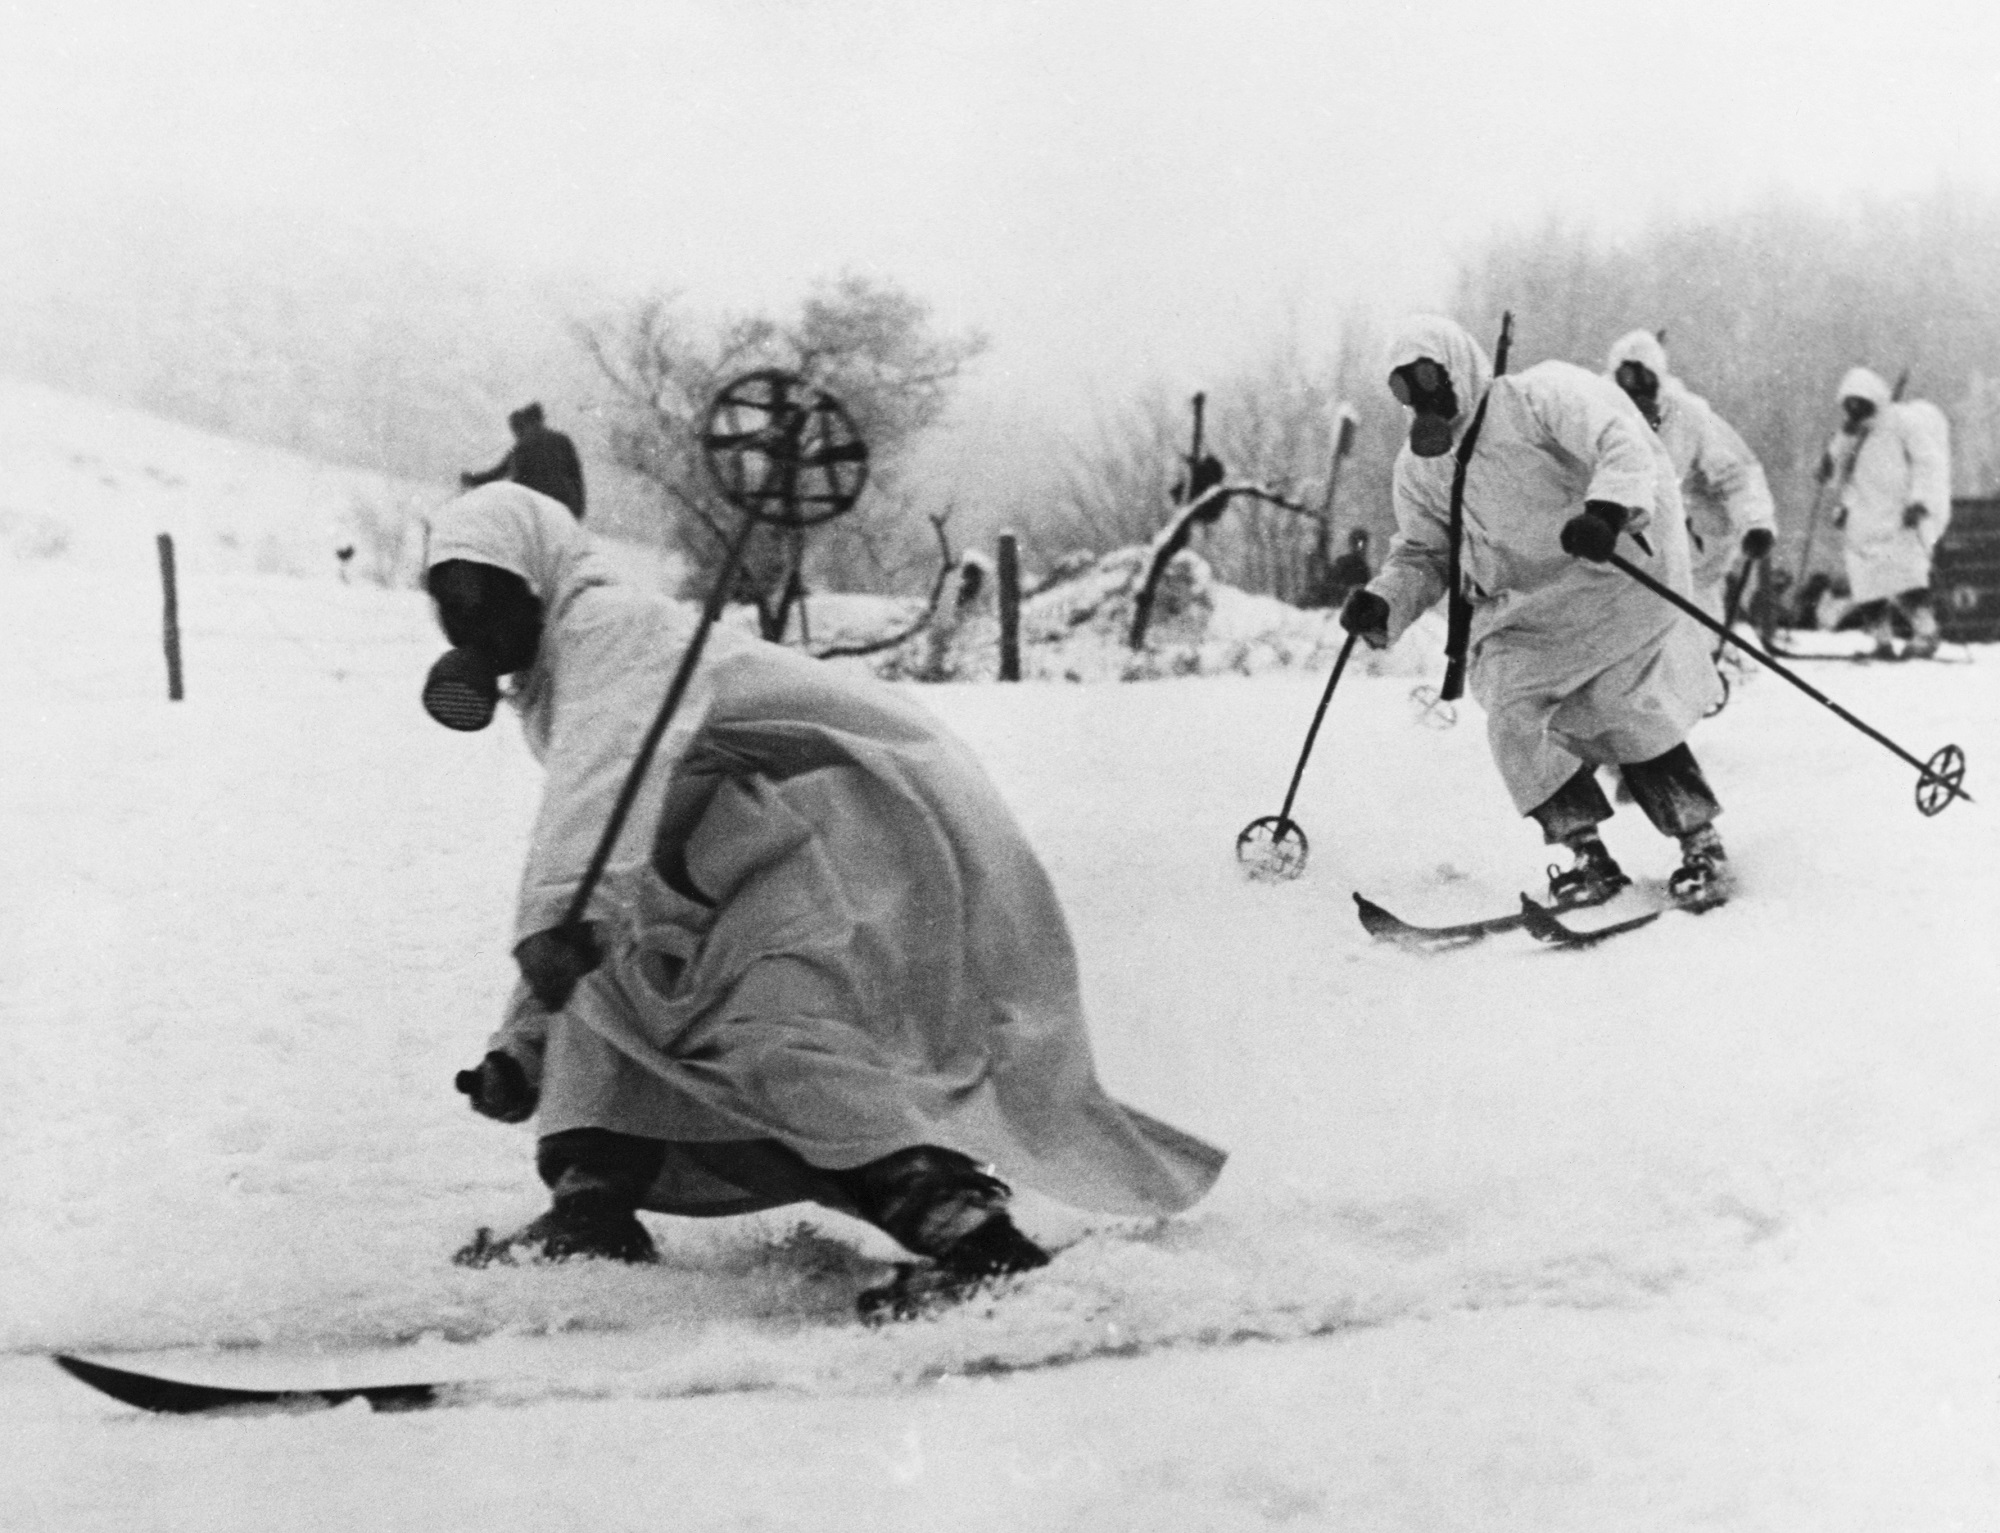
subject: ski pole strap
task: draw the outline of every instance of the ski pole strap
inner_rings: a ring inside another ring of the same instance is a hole
[[[1454,701],[1463,695],[1471,619],[1471,604],[1462,590],[1461,548],[1463,539],[1464,495],[1468,468],[1482,427],[1491,393],[1490,389],[1482,397],[1456,452],[1450,496],[1447,571],[1448,602],[1447,615],[1446,673],[1438,694],[1441,701]]]

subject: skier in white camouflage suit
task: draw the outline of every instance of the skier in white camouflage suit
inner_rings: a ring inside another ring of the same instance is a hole
[[[539,1171],[553,1193],[549,1212],[505,1239],[483,1231],[461,1261],[585,1255],[649,1261],[655,1248],[636,1211],[722,1216],[808,1200],[869,1220],[931,1263],[864,1301],[892,1310],[1048,1259],[1010,1220],[1006,1175],[1080,1208],[1156,1217],[1192,1205],[1219,1174],[1222,1152],[1105,1095],[1094,1074],[1071,941],[1054,890],[1014,820],[971,754],[907,696],[773,645],[717,630],[579,922],[567,910],[692,633],[681,607],[621,580],[561,504],[514,484],[492,484],[448,503],[430,530],[428,585],[452,650],[434,666],[425,705],[444,724],[472,729],[491,719],[502,678],[547,780],[523,875],[513,950],[523,978],[482,1063],[458,1078],[477,1111],[508,1122],[537,1118]]]
[[[1651,824],[1680,843],[1682,861],[1669,882],[1676,899],[1706,903],[1726,893],[1726,859],[1714,822],[1720,807],[1686,743],[1687,733],[1721,694],[1704,636],[1690,618],[1606,562],[1614,550],[1679,594],[1689,591],[1688,547],[1675,474],[1665,450],[1631,401],[1609,379],[1555,360],[1495,379],[1484,349],[1454,320],[1423,314],[1400,326],[1387,356],[1391,391],[1410,409],[1411,434],[1393,469],[1397,530],[1382,571],[1343,608],[1342,626],[1380,649],[1446,594],[1454,459],[1483,397],[1489,402],[1464,476],[1462,579],[1472,607],[1469,683],[1487,716],[1490,749],[1516,807],[1573,854],[1570,867],[1550,869],[1550,894],[1559,905],[1605,900],[1630,881],[1603,844],[1598,827],[1613,811],[1595,777],[1596,766],[1615,765]]]
[[[1883,378],[1863,366],[1846,373],[1838,390],[1845,421],[1821,461],[1821,479],[1839,476],[1841,492],[1834,520],[1845,536],[1844,558],[1854,603],[1875,610],[1871,631],[1878,656],[1895,657],[1895,624],[1899,617],[1910,627],[1909,658],[1926,658],[1938,651],[1940,631],[1930,592],[1932,555],[1952,516],[1949,429],[1944,413],[1927,401],[1896,401]]]
[[[1727,574],[1738,555],[1750,562],[1768,555],[1775,539],[1775,509],[1764,470],[1742,436],[1669,370],[1663,345],[1652,331],[1637,329],[1618,339],[1610,349],[1606,372],[1632,400],[1655,429],[1676,471],[1688,527],[1694,600],[1719,621],[1725,614],[1724,591]]]

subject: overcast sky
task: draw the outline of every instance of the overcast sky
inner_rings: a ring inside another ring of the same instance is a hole
[[[975,388],[983,400],[1102,398],[1145,378],[1192,386],[1293,326],[1310,351],[1350,304],[1383,311],[1441,301],[1455,256],[1495,229],[1559,211],[1614,233],[1656,214],[1744,201],[1773,186],[1821,197],[2000,182],[2000,8],[1975,0],[1851,3],[1305,0],[652,0],[476,4],[410,0],[131,0],[0,3],[0,125],[14,178],[47,195],[158,186],[387,223],[511,268],[583,268],[621,283],[677,288],[699,306],[790,305],[813,280],[847,268],[892,276],[994,341]],[[14,216],[33,217],[35,196],[13,196]]]

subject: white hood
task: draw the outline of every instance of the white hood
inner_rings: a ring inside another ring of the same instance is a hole
[[[1669,376],[1666,355],[1662,344],[1654,332],[1644,329],[1637,329],[1626,334],[1613,343],[1608,355],[1606,367],[1606,375],[1615,375],[1618,367],[1627,362],[1636,362],[1648,369],[1663,384]]]
[[[598,552],[596,542],[562,503],[515,483],[503,481],[476,488],[447,503],[432,517],[427,568],[455,559],[487,564],[519,575],[543,604],[553,622],[583,589],[617,583],[616,573]]]
[[[1862,398],[1872,403],[1880,410],[1892,402],[1892,392],[1888,384],[1876,373],[1866,367],[1856,367],[1849,370],[1842,378],[1836,398],[1841,401],[1851,397]]]
[[[1419,314],[1408,317],[1396,328],[1387,352],[1387,372],[1391,373],[1417,360],[1428,359],[1442,366],[1450,376],[1459,408],[1451,423],[1455,442],[1493,377],[1493,367],[1479,343],[1459,323],[1439,315]]]

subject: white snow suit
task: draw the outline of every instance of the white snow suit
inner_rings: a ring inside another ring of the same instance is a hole
[[[1071,1205],[1129,1215],[1174,1212],[1195,1202],[1219,1175],[1223,1152],[1107,1097],[1094,1074],[1071,939],[1049,878],[975,758],[910,698],[775,646],[717,630],[587,909],[608,956],[553,1016],[519,985],[494,1046],[517,1056],[540,1083],[539,1133],[591,1127],[699,1148],[670,1161],[644,1206],[673,1214],[733,1213],[793,1200],[778,1180],[735,1182],[714,1175],[714,1150],[776,1142],[822,1170],[844,1170],[919,1144],[952,1148]],[[680,606],[622,582],[562,505],[512,484],[493,484],[453,500],[435,518],[428,560],[469,559],[518,573],[546,607],[540,653],[511,698],[548,777],[521,884],[516,938],[559,924],[693,631]]]
[[[1699,625],[1621,571],[1566,554],[1558,543],[1563,524],[1593,499],[1617,503],[1631,513],[1616,551],[1680,595],[1690,588],[1687,538],[1673,467],[1646,420],[1615,383],[1567,363],[1551,361],[1496,379],[1479,343],[1449,318],[1419,316],[1403,323],[1391,345],[1389,368],[1428,357],[1449,371],[1460,410],[1452,423],[1454,451],[1435,458],[1419,458],[1406,445],[1393,468],[1397,531],[1381,572],[1368,587],[1389,602],[1391,641],[1446,593],[1450,495],[1456,450],[1490,381],[1490,402],[1465,480],[1462,572],[1473,607],[1469,676],[1471,691],[1486,712],[1491,750],[1516,808],[1525,815],[1543,803],[1587,762],[1602,765],[1648,761],[1674,748],[1721,693]]]
[[[1845,479],[1839,501],[1846,567],[1855,603],[1871,602],[1929,588],[1933,549],[1951,521],[1949,425],[1941,410],[1927,401],[1896,402],[1882,377],[1865,368],[1854,368],[1841,380],[1839,398],[1865,397],[1877,406],[1857,435],[1838,433],[1827,448],[1836,473]],[[1905,525],[1905,508],[1920,502],[1928,512],[1913,528]]]
[[[1676,472],[1688,528],[1692,582],[1696,600],[1715,618],[1723,617],[1723,588],[1747,532],[1758,528],[1775,532],[1775,508],[1764,470],[1740,434],[1717,414],[1709,403],[1668,372],[1664,348],[1652,332],[1640,328],[1617,340],[1609,353],[1607,376],[1628,360],[1638,362],[1659,378],[1657,433]]]

